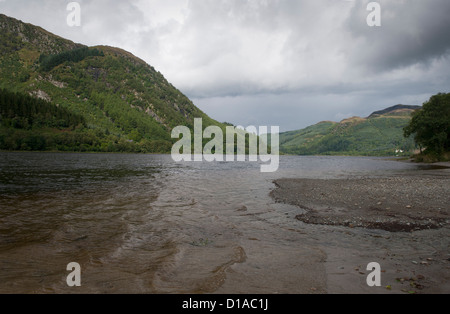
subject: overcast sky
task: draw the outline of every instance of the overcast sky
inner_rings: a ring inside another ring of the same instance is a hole
[[[280,126],[282,131],[299,129],[324,120],[338,121],[351,116],[367,116],[374,111],[398,104],[420,105],[438,92],[450,92],[450,0],[378,0],[381,7],[381,27],[368,27],[366,20],[368,15],[367,4],[371,1],[359,0],[108,0],[78,0],[81,7],[81,27],[68,27],[66,20],[67,16],[66,5],[72,1],[52,0],[0,0],[0,12],[29,23],[35,24],[70,40],[92,46],[102,44],[119,47],[131,52],[156,68],[175,86],[193,100],[195,104],[214,119],[244,126]]]

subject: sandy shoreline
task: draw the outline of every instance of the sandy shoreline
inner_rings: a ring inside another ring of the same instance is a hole
[[[450,173],[448,168],[435,171],[427,171],[412,175],[370,178],[357,178],[328,180],[306,179],[282,179],[274,181],[276,188],[270,195],[278,202],[297,206],[299,210],[295,218],[299,224],[334,228],[333,244],[322,247],[327,256],[325,263],[327,278],[327,293],[450,293],[450,204]],[[383,287],[374,290],[366,285],[365,280],[368,273],[366,267],[368,262],[378,262],[383,266]]]

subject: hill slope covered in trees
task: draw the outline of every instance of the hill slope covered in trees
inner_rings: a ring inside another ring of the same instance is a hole
[[[344,120],[339,123],[333,122],[322,122],[304,129],[280,134],[280,151],[286,154],[307,155],[345,155],[380,156],[409,156],[416,148],[414,140],[405,138],[403,130],[411,120],[411,114],[420,106],[408,106],[398,105],[379,111],[375,112],[367,118],[354,117],[349,119]]]
[[[33,122],[23,125],[13,122],[24,118],[24,112],[14,112],[15,108],[9,108],[9,114],[0,116],[0,138],[3,138],[0,149],[20,150],[25,149],[33,150],[38,147],[42,150],[101,151],[122,151],[164,153],[169,152],[174,141],[170,136],[172,128],[181,125],[193,128],[194,118],[203,118],[203,128],[212,125],[225,126],[209,117],[195,106],[190,100],[171,84],[155,69],[130,53],[120,49],[106,46],[88,47],[75,43],[52,34],[39,27],[0,14],[0,88],[4,98],[19,97],[27,107],[36,103],[26,96],[42,99],[50,106],[40,111],[51,120],[58,119],[58,111],[53,112],[57,115],[49,114],[50,107],[64,109],[74,117],[81,117],[84,121],[76,125],[70,123],[63,125]],[[36,136],[44,144],[36,146],[27,145],[30,137]]]

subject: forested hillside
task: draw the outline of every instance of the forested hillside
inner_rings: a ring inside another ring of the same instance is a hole
[[[44,100],[21,93],[14,93],[0,88],[0,150],[17,150],[40,151],[46,150],[91,152],[164,152],[170,149],[169,145],[163,141],[157,142],[142,141],[138,143],[120,137],[98,129],[94,130],[87,127],[86,120],[82,115],[74,113],[67,109]]]
[[[416,146],[413,139],[408,139],[403,136],[403,129],[407,126],[411,119],[411,114],[420,106],[406,106],[398,105],[379,111],[375,112],[367,118],[354,117],[349,119],[344,120],[339,123],[333,122],[322,122],[301,130],[283,133],[280,135],[281,151],[286,154],[307,155],[347,155],[370,156],[410,156],[416,148]]]
[[[90,47],[75,43],[52,34],[40,28],[0,14],[0,86],[3,95],[13,95],[18,99],[23,99],[23,106],[37,105],[30,97],[43,100],[48,106],[61,109],[51,113],[50,107],[40,110],[36,116],[29,116],[18,107],[9,105],[6,115],[2,116],[3,149],[48,149],[86,151],[122,151],[164,153],[169,152],[174,140],[170,137],[172,128],[181,125],[193,128],[194,118],[203,118],[203,128],[212,125],[225,126],[210,118],[196,107],[189,99],[165,79],[163,75],[145,62],[130,53],[118,48],[104,46]],[[75,126],[71,124],[58,125],[59,115],[64,112],[75,117],[80,117],[84,120]],[[30,135],[46,138],[45,146],[22,145],[22,140]],[[54,122],[42,122],[42,117],[49,118]]]

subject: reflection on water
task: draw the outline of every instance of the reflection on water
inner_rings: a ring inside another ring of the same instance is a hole
[[[66,265],[71,262],[80,263],[82,270],[82,287],[76,292],[97,293],[204,293],[221,292],[252,293],[297,292],[298,280],[296,268],[307,258],[318,262],[308,266],[317,273],[324,258],[324,253],[317,244],[333,246],[330,229],[302,225],[293,219],[299,209],[274,203],[268,193],[274,188],[272,180],[285,177],[328,178],[348,176],[377,176],[396,171],[400,173],[416,171],[418,166],[376,158],[298,157],[282,157],[279,172],[270,174],[261,174],[259,164],[247,163],[174,163],[169,156],[104,154],[0,153],[0,293],[34,293],[73,292],[66,284]],[[246,274],[245,284],[235,276],[234,271]],[[320,280],[303,274],[302,280]]]

